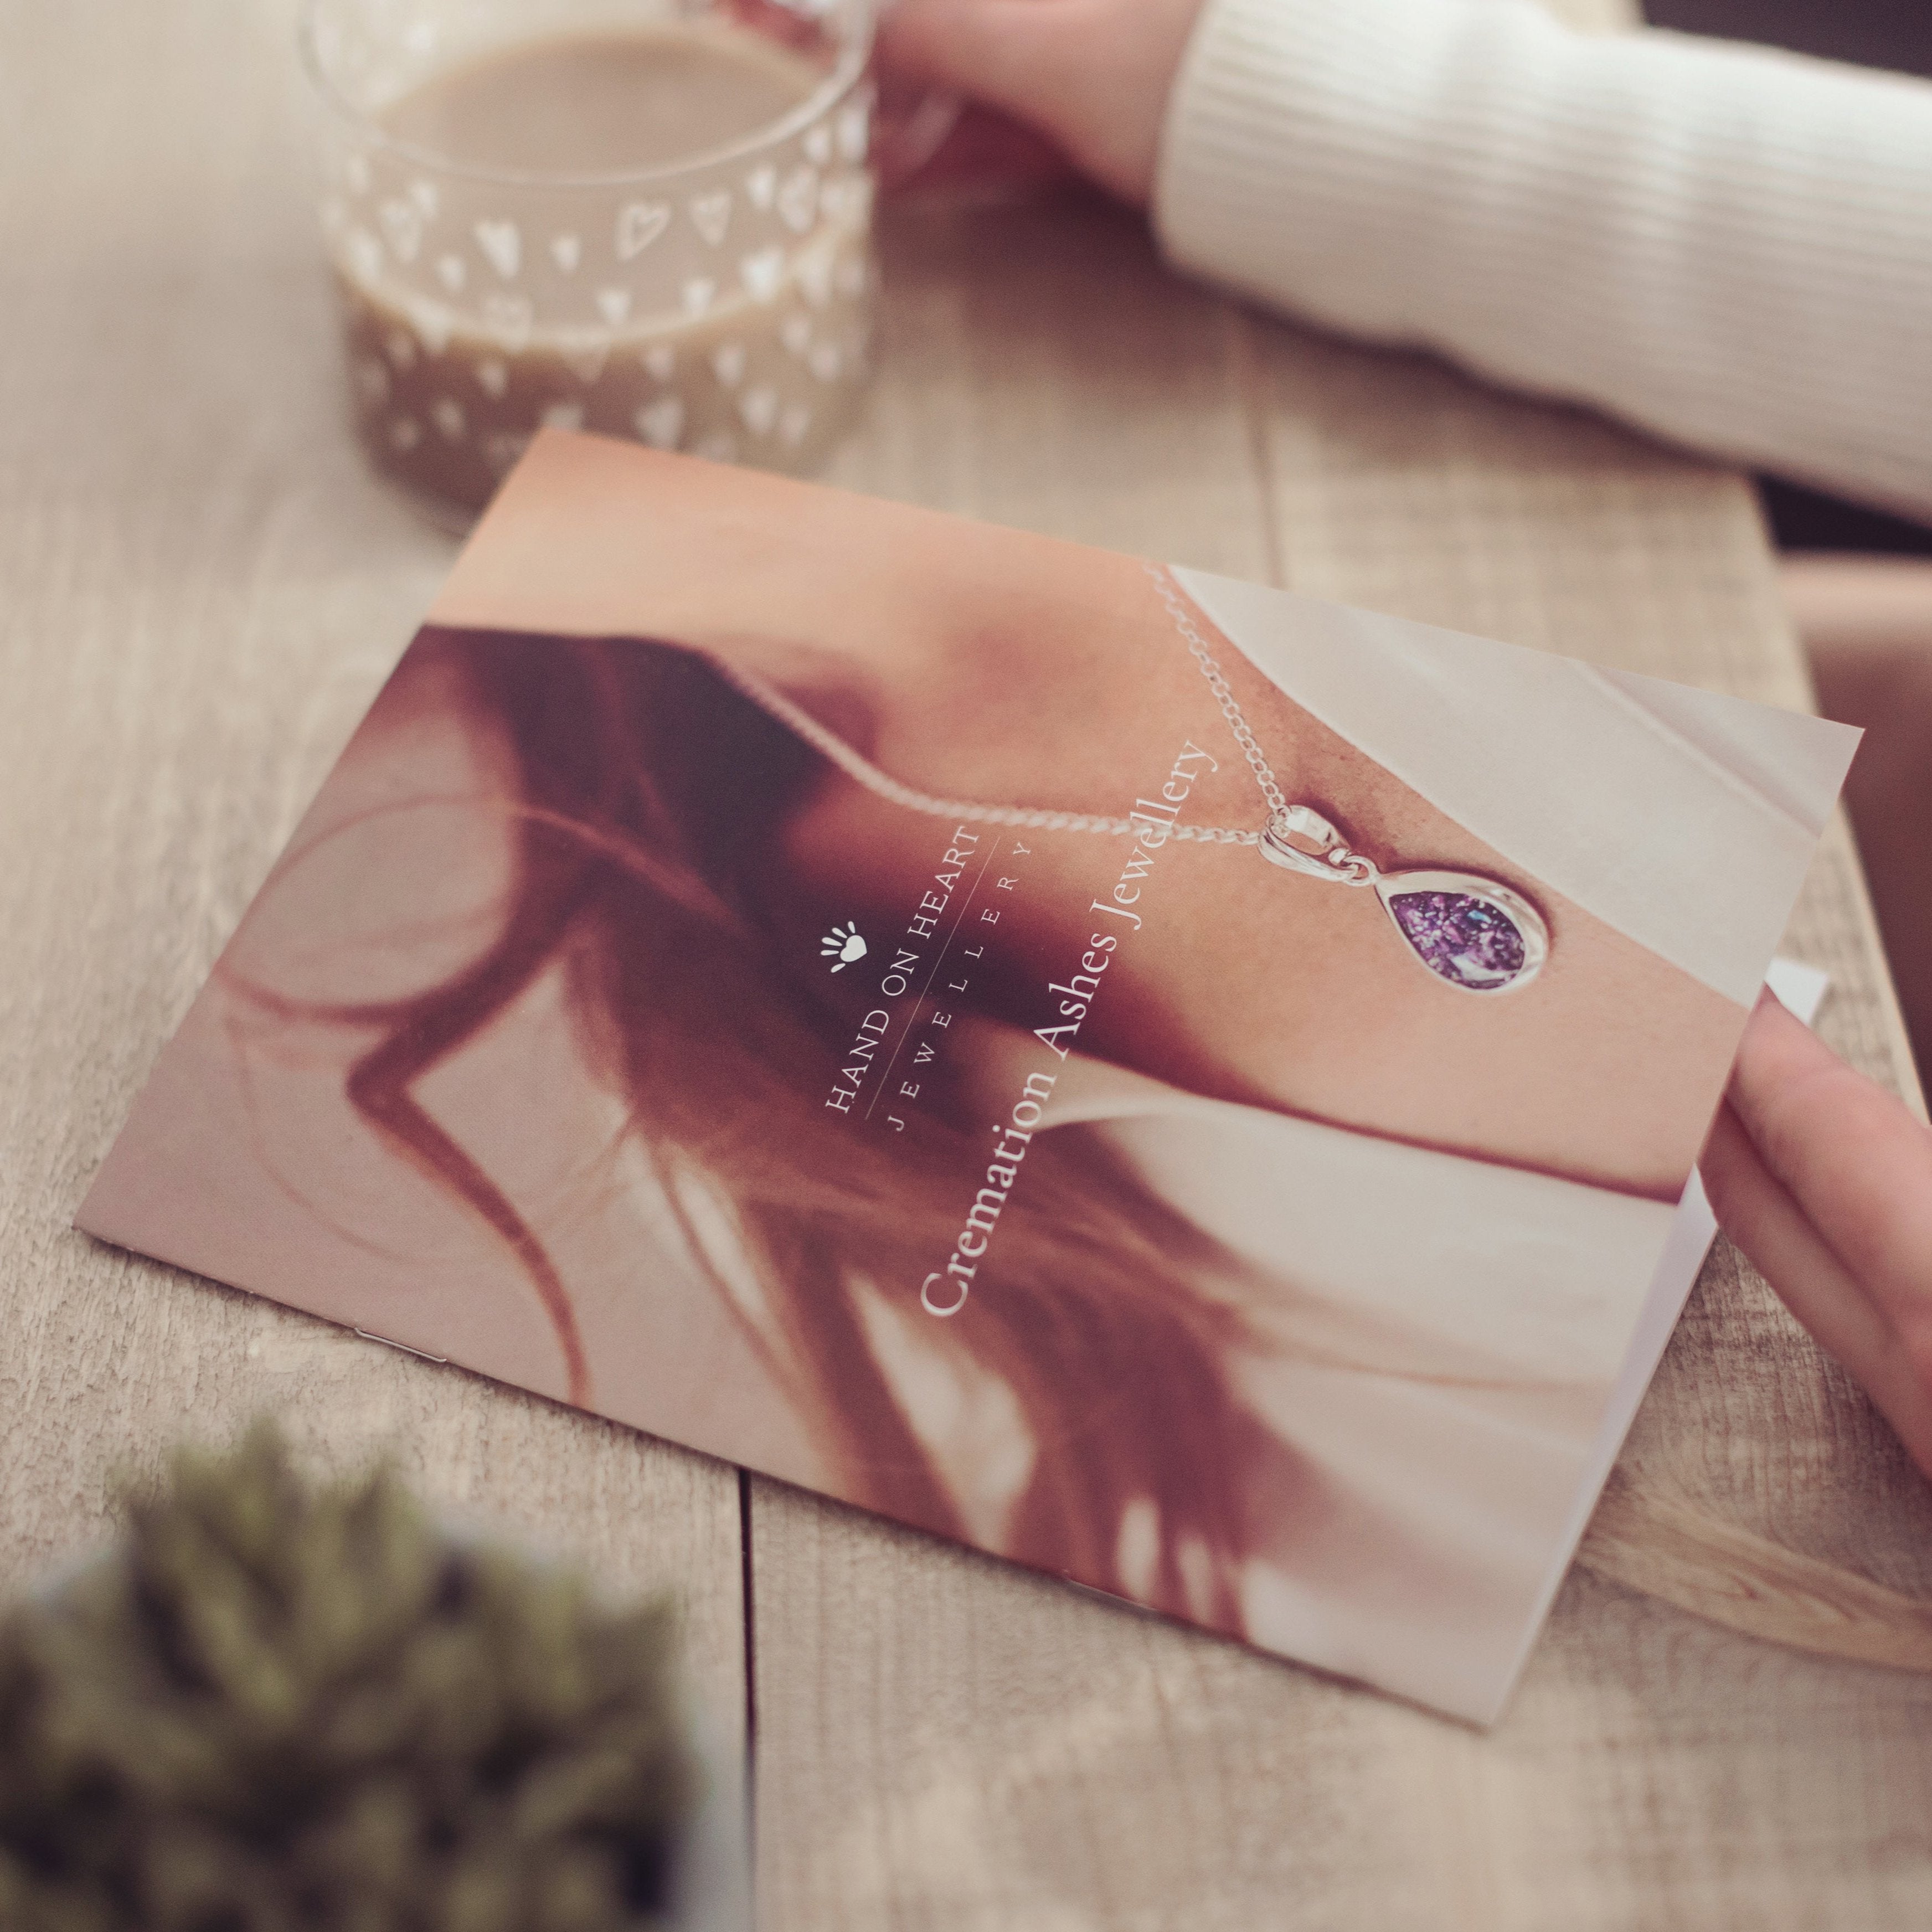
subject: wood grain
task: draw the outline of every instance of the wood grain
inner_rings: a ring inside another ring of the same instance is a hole
[[[1932,1681],[1757,1644],[1580,1570],[1573,1573],[1506,1721],[1489,1737],[782,1489],[754,1484],[753,1517],[761,1916],[768,1928],[1880,1928],[1932,1913]],[[888,254],[892,336],[872,428],[840,464],[842,481],[1794,705],[1809,698],[1752,500],[1741,482],[1588,417],[1502,398],[1423,358],[1368,352],[1241,312],[1163,278],[1132,224],[1078,200],[900,220]],[[1729,1249],[1720,1249],[1634,1437],[1624,1468],[1742,1526],[1912,1595],[1932,1583],[1932,1506],[1882,1426]],[[1909,1092],[1911,1072],[1849,843],[1840,831],[1822,851],[1789,943],[1836,976],[1824,1031],[1858,1064]]]
[[[0,310],[8,320],[0,379],[0,1577],[14,1588],[106,1535],[118,1479],[152,1471],[178,1436],[225,1440],[257,1412],[274,1414],[320,1463],[343,1466],[386,1450],[437,1503],[549,1551],[590,1562],[614,1591],[672,1588],[683,1602],[694,1676],[721,1728],[742,1736],[744,1682],[740,1479],[732,1469],[99,1246],[70,1230],[70,1216],[146,1071],[342,742],[406,642],[452,552],[367,480],[340,424],[342,380],[317,250],[293,68],[292,8],[190,2],[163,8],[4,9],[0,21]]]

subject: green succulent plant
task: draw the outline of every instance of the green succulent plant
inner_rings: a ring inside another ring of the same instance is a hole
[[[387,1469],[320,1486],[303,1480],[276,1431],[260,1426],[227,1454],[181,1453],[160,1493],[130,1501],[129,1533],[109,1555],[0,1619],[0,1926],[15,1932],[603,1932],[665,1922],[678,1842],[698,1792],[677,1696],[671,1612],[662,1603],[622,1613],[602,1606],[580,1576],[446,1534]]]

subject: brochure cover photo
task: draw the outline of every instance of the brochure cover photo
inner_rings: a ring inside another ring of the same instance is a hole
[[[1594,1448],[1736,1047],[1857,735],[1814,718],[1286,593],[593,438],[546,433],[512,476],[160,1059],[79,1216],[94,1234],[1102,1591],[1480,1721],[1498,1711],[1602,1471]]]

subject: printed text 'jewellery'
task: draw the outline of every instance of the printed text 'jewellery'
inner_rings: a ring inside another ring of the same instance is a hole
[[[1259,830],[1174,824],[1165,838],[1257,847],[1268,862],[1302,876],[1373,891],[1413,956],[1446,985],[1487,995],[1517,990],[1535,978],[1550,952],[1549,928],[1537,910],[1514,890],[1484,876],[1452,870],[1385,871],[1349,846],[1322,811],[1286,799],[1227,680],[1167,572],[1151,564],[1146,566],[1175,626],[1211,691],[1269,808]],[[939,798],[904,784],[878,769],[760,676],[712,658],[720,676],[868,790],[896,806],[930,816],[1034,830],[1146,836],[1145,820]]]

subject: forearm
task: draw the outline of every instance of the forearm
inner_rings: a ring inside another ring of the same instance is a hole
[[[1923,516],[1932,516],[1932,86],[1660,33],[1586,37],[1562,28],[1526,0],[1210,0],[1177,79],[1164,128],[1154,211],[1162,243],[1176,264],[1324,324],[1381,340],[1429,346],[1500,382],[1592,404],[1688,444]]]

